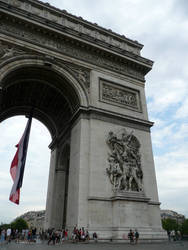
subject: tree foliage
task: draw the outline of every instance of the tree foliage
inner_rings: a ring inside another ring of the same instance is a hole
[[[181,229],[183,235],[188,235],[188,219],[186,219],[183,223]]]
[[[14,220],[11,224],[11,228],[14,229],[18,229],[20,231],[23,229],[28,229],[28,225],[26,221],[22,218],[18,218]]]
[[[10,224],[1,223],[0,228],[0,230],[5,229],[7,230],[10,226]]]
[[[162,226],[164,230],[169,231],[175,230],[175,231],[179,230],[179,226],[176,220],[168,218],[166,219],[162,219]]]

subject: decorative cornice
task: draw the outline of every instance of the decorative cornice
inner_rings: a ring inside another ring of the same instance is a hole
[[[153,126],[153,122],[148,121],[143,119],[136,118],[131,116],[125,115],[120,114],[115,112],[109,111],[102,109],[100,109],[90,106],[88,108],[82,107],[81,106],[77,112],[76,112],[72,118],[72,122],[78,119],[79,117],[87,119],[96,119],[106,121],[124,126],[130,127],[132,128],[139,129],[145,131],[150,132],[150,128]]]
[[[143,131],[150,132],[150,128],[153,126],[153,122],[131,117],[126,115],[121,115],[117,113],[95,108],[96,107],[89,106],[88,108],[84,107],[80,107],[74,114],[71,119],[64,128],[61,133],[58,137],[54,137],[49,147],[51,149],[55,148],[61,141],[61,139],[65,137],[70,129],[71,125],[72,127],[81,119],[94,119],[112,123],[126,127],[129,127],[134,129],[138,129]]]
[[[85,25],[90,28],[91,31],[93,31],[93,28],[99,31],[99,32],[103,32],[102,34],[107,36],[108,35],[112,36],[115,39],[120,39],[117,41],[122,42],[129,44],[131,46],[139,48],[137,49],[139,50],[143,48],[143,45],[139,43],[139,42],[128,38],[123,35],[116,33],[110,29],[107,29],[98,25],[97,23],[93,23],[86,20],[79,16],[79,17],[70,13],[69,14],[66,10],[62,10],[53,6],[48,3],[45,3],[41,1],[37,0],[30,0],[31,3],[35,3],[39,4],[40,3],[44,8],[44,4],[46,8],[47,9],[51,11],[53,10],[56,17],[57,18],[61,16],[57,15],[60,13],[61,15],[63,12],[63,15],[71,19],[72,23],[74,20],[76,23],[79,22],[84,26]],[[47,18],[51,19],[49,20],[55,20],[48,15],[47,14]],[[104,40],[104,37],[101,37],[101,39],[99,35],[99,40]],[[134,53],[133,50],[132,52]],[[12,0],[8,0],[10,1]],[[115,44],[115,41],[114,42]],[[117,43],[116,44],[117,46]],[[122,45],[123,47],[123,44]],[[139,54],[139,51],[138,52]]]
[[[69,13],[65,10],[61,10],[54,7],[47,3],[44,3],[40,1],[36,0],[0,0],[7,4],[13,8],[13,7],[37,16],[41,18],[44,18],[50,22],[58,24],[64,27],[73,29],[83,35],[90,36],[95,39],[101,41],[105,42],[110,45],[116,47],[126,50],[134,54],[139,55],[143,45],[124,36],[125,35],[120,35],[116,33],[109,29],[102,28],[96,24],[89,22],[81,17],[78,17]]]
[[[71,39],[63,37],[53,33],[47,33],[46,30],[33,25],[29,26],[25,23],[20,22],[19,20],[8,16],[6,20],[5,16],[1,15],[0,30],[1,33],[7,36],[15,37],[23,42],[24,41],[44,48],[49,50],[49,56],[52,51],[57,52],[61,55],[69,56],[69,57],[84,61],[92,65],[96,65],[101,68],[105,68],[112,71],[137,79],[144,82],[144,75],[148,72],[149,68],[136,62],[130,61],[126,58],[111,54],[102,50],[93,48],[93,47]]]
[[[62,40],[69,40],[69,45],[71,38],[71,43],[75,43],[86,50],[93,50],[93,56],[102,52],[101,56],[104,57],[111,58],[112,61],[119,61],[119,65],[116,68],[122,67],[122,73],[124,69],[123,65],[126,58],[126,65],[131,63],[135,65],[137,71],[142,71],[142,81],[144,75],[151,69],[153,62],[138,55],[128,51],[127,48],[121,48],[121,46],[116,44],[117,45],[108,44],[105,39],[100,40],[93,36],[87,30],[86,34],[82,35],[82,30],[76,28],[72,25],[66,26],[67,22],[63,23],[55,22],[47,22],[46,17],[41,16],[36,14],[32,14],[23,8],[23,7],[27,5],[21,2],[19,9],[12,5],[12,0],[10,9],[10,4],[6,4],[0,0],[1,12],[9,15],[14,16],[14,22],[16,22],[15,16],[17,16],[19,24],[20,22],[23,29],[22,34],[22,39],[28,39],[28,30],[35,34],[35,36],[32,34],[30,37],[34,36],[31,42],[37,41],[36,34],[42,42],[40,43],[56,49],[61,50]],[[20,36],[19,31],[14,28],[14,33]],[[61,12],[62,16],[61,18],[65,18],[63,12]],[[50,40],[48,44],[46,44],[45,40]],[[76,24],[79,25],[79,17]],[[105,67],[107,63],[103,62],[103,64]],[[2,19],[9,18],[7,16]],[[26,3],[29,0],[25,0]],[[44,32],[45,36],[42,36]],[[111,68],[115,70],[115,67]],[[133,65],[131,68],[133,69]],[[140,77],[136,77],[137,79]]]
[[[115,201],[119,201],[124,200],[129,201],[140,202],[144,202],[149,203],[150,199],[150,198],[136,196],[132,195],[134,196],[131,196],[131,192],[128,196],[121,196],[105,197],[89,196],[88,199],[90,201],[94,200],[95,201],[111,201],[109,202]]]
[[[151,201],[150,199],[149,204],[150,205],[156,205],[160,206],[161,204],[161,202],[155,201]]]

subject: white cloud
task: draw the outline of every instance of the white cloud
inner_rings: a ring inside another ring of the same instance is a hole
[[[155,84],[150,87],[148,91],[149,96],[151,99],[148,105],[148,109],[152,115],[153,112],[154,113],[163,113],[167,111],[167,109],[174,107],[182,102],[187,95],[188,93],[188,85],[184,80],[178,79],[171,79],[169,75],[169,80],[165,80],[160,82],[156,81]]]
[[[176,119],[181,118],[179,119],[183,118],[187,118],[188,116],[188,101],[187,97],[188,95],[186,95],[186,97],[182,103],[183,104],[179,107],[181,108],[178,108],[175,114],[175,117]]]
[[[169,141],[173,135],[173,131],[175,127],[175,125],[177,124],[173,123],[169,125],[167,125],[165,126],[161,128],[162,127],[157,128],[157,123],[155,128],[156,129],[152,131],[152,140],[155,146],[160,147],[165,146],[168,142],[169,144]]]

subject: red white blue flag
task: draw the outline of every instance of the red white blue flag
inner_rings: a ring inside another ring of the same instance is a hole
[[[17,204],[19,204],[20,194],[20,189],[22,186],[23,179],[25,166],[27,151],[29,139],[30,132],[32,120],[32,117],[29,117],[25,130],[19,143],[16,145],[17,149],[16,153],[11,164],[10,171],[10,173],[14,183],[13,184],[9,199],[11,201]]]

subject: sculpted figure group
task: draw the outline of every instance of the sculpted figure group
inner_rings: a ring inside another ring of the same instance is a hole
[[[108,145],[111,150],[111,153],[108,158],[109,166],[106,171],[113,186],[113,189],[116,190],[135,191],[139,192],[143,190],[142,180],[143,178],[143,173],[141,167],[141,157],[139,152],[140,146],[138,139],[134,136],[132,131],[129,135],[124,129],[118,136],[113,132],[111,130],[108,135],[107,142]]]

